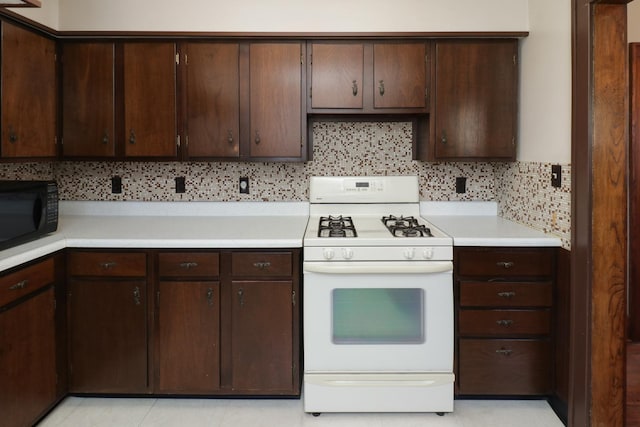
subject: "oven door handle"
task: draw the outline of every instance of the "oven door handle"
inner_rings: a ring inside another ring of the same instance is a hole
[[[407,263],[403,262],[393,263],[350,262],[338,263],[312,262],[303,262],[303,268],[304,272],[320,273],[327,274],[428,274],[450,272],[454,269],[452,261],[431,261],[423,263]]]

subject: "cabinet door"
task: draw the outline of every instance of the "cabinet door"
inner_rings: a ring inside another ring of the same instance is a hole
[[[50,288],[45,292],[39,294],[16,306],[0,313],[0,412],[2,416],[2,425],[6,427],[19,427],[31,425],[56,401],[56,366],[54,289]]]
[[[70,392],[101,393],[143,393],[147,391],[147,314],[146,285],[145,281],[91,280],[71,279],[69,285],[68,305],[69,313],[69,348]]]
[[[158,354],[158,391],[176,393],[208,393],[219,389],[220,383],[220,306],[218,282],[194,282],[164,281],[159,283],[158,300]]]
[[[2,22],[2,41],[1,112],[2,116],[1,125],[2,136],[1,153],[3,158],[36,157],[56,157],[56,45],[54,41],[9,23]]]
[[[63,111],[63,156],[68,157],[115,157],[114,90],[114,58],[115,52],[113,43],[66,43],[63,47],[62,105]]]
[[[250,156],[256,158],[300,158],[302,154],[303,123],[302,94],[302,65],[303,45],[299,43],[252,43],[250,47],[250,133],[249,137],[250,149]]]
[[[435,110],[435,159],[481,159],[514,160],[517,119],[517,104],[518,70],[517,60],[518,44],[517,40],[481,40],[477,41],[442,41],[436,43]]]
[[[284,392],[293,390],[293,307],[294,301],[292,281],[232,281],[231,353],[232,361],[232,386],[233,390],[268,392]]]
[[[124,147],[124,152],[126,157],[177,157],[176,96],[176,53],[175,44],[154,42],[133,42],[124,44]]]
[[[363,43],[349,44],[337,44],[315,43],[310,46],[312,50],[310,101],[312,109],[334,108],[343,109],[363,109],[364,76],[364,47]]]
[[[239,157],[239,149],[239,47],[238,43],[190,43],[185,46],[186,88],[186,123],[188,143],[188,158],[207,157]]]
[[[374,108],[417,108],[422,109],[426,108],[427,59],[425,42],[421,43],[397,44],[392,43],[374,44]]]

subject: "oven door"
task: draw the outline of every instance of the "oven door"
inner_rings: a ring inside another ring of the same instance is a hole
[[[453,312],[452,263],[448,261],[424,262],[304,262],[304,352],[305,372],[453,372]]]

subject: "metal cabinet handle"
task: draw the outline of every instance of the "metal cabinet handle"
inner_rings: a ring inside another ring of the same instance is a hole
[[[260,144],[261,140],[260,136],[259,131],[256,131],[255,136],[256,134],[255,139],[255,144]]]
[[[500,261],[495,264],[499,267],[501,267],[505,269],[509,269],[513,267],[516,264],[513,262]]]
[[[503,320],[499,320],[495,322],[500,326],[509,327],[512,325],[513,325],[514,321],[509,319],[505,319]]]
[[[131,129],[130,132],[129,143],[131,144],[135,144],[136,142],[136,137],[134,129]]]
[[[272,263],[268,262],[256,262],[252,265],[255,267],[259,269],[263,270],[270,267]]]
[[[183,262],[179,264],[180,267],[186,269],[194,268],[198,267],[198,263],[194,262]]]
[[[137,286],[135,286],[133,292],[133,297],[135,305],[140,305],[141,303],[141,297],[140,288]]]
[[[207,303],[209,307],[213,307],[213,299],[214,293],[212,288],[208,288],[207,291],[206,295]]]
[[[104,269],[110,269],[116,266],[117,264],[116,262],[108,261],[109,262],[104,262],[100,263],[100,266]]]
[[[447,140],[446,132],[444,130],[442,131],[441,142],[443,144],[447,144],[448,141]]]
[[[9,142],[12,143],[12,144],[17,142],[18,138],[18,137],[15,131],[12,126],[9,126],[8,134]]]
[[[228,130],[228,136],[227,134],[228,139],[227,140],[229,144],[233,144],[234,141],[233,134],[232,130]]]
[[[379,90],[380,96],[384,96],[385,92],[384,80],[380,80],[379,83]]]
[[[516,293],[512,291],[508,291],[504,292],[499,292],[496,294],[500,297],[505,298],[511,298],[517,295],[516,294]]]
[[[513,351],[509,349],[505,349],[503,348],[495,351],[498,354],[500,354],[504,356],[510,356],[513,352]]]
[[[105,130],[103,135],[102,142],[105,146],[106,145],[109,143],[109,136],[107,130]]]
[[[240,307],[243,307],[244,305],[244,292],[242,288],[240,289],[239,289],[237,293],[238,295]]]
[[[23,280],[9,287],[9,290],[19,290],[24,289],[26,288],[28,284],[28,280]]]
[[[357,82],[358,81],[354,80],[352,82],[352,92],[353,96],[357,96],[358,92],[358,87]]]

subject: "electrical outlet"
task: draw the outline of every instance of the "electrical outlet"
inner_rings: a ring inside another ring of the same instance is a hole
[[[466,177],[458,177],[457,176],[455,185],[456,193],[460,194],[462,193],[466,193]]]
[[[113,176],[111,179],[111,193],[114,194],[121,194],[122,192],[122,180],[120,176]]]
[[[247,177],[240,177],[239,182],[239,189],[240,193],[245,194],[249,194],[249,178]]]
[[[562,170],[561,165],[552,165],[551,167],[552,171],[551,176],[551,183],[552,187],[558,188],[561,187],[561,182]]]
[[[185,193],[185,177],[176,177],[175,180],[175,192],[178,193]]]

